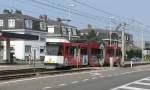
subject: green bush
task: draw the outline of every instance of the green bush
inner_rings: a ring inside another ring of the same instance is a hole
[[[126,52],[128,60],[129,59],[130,59],[134,57],[137,57],[142,58],[142,50],[138,49],[130,49],[130,50]]]

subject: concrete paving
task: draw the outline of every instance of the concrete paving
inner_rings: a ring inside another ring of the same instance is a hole
[[[149,67],[150,67],[148,64],[147,66],[143,66],[132,68],[110,68],[90,71],[80,72],[63,74],[55,75],[44,76],[31,78],[21,79],[17,80],[5,81],[1,82],[0,80],[0,90],[61,90],[59,89],[64,90],[108,90],[113,89],[115,88],[131,82],[136,81],[143,78],[148,77],[150,76]],[[141,86],[140,88],[145,88]],[[123,90],[127,90],[125,89],[120,89]],[[135,84],[134,86],[136,87]],[[145,87],[148,88],[150,87]],[[138,86],[137,88],[139,88]]]

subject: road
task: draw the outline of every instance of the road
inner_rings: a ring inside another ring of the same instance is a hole
[[[140,66],[132,68],[116,68],[108,69],[110,68],[97,70],[90,71],[80,72],[64,74],[54,75],[45,76],[30,78],[16,80],[6,81],[1,81],[0,84],[0,90],[150,90],[150,73],[149,71],[150,65],[145,65],[147,66]]]

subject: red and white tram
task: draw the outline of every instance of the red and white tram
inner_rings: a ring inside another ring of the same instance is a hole
[[[71,42],[65,43],[55,43],[49,42],[51,43],[47,43],[46,47],[47,51],[47,55],[45,57],[44,63],[47,65],[53,65],[57,67],[70,67],[87,66],[96,66],[100,65],[99,62],[100,60],[103,56],[103,52],[100,48],[99,50],[99,44],[97,42],[89,43],[79,43],[81,42],[74,43],[76,42],[70,43]]]
[[[45,55],[45,59],[44,61],[45,65],[52,65],[56,67],[71,67],[88,66],[98,66],[106,64],[110,64],[110,56],[113,60],[114,65],[120,65],[121,57],[121,48],[117,46],[112,46],[106,45],[104,49],[99,49],[100,46],[98,42],[91,42],[87,43],[79,42],[70,42],[56,43],[48,42],[46,46],[47,46],[46,48],[47,54]]]

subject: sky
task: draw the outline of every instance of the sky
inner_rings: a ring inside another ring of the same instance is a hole
[[[100,28],[98,27],[106,28],[109,26],[110,18],[108,17],[112,17],[118,20],[118,18],[121,19],[120,16],[124,18],[129,18],[137,20],[147,25],[150,25],[150,21],[149,19],[150,13],[148,10],[150,7],[149,2],[150,4],[150,0],[75,0],[77,1],[85,3],[98,9],[103,10],[110,13],[114,14],[115,16],[110,15],[87,7],[83,5],[77,3],[72,0],[36,0],[34,1],[37,1],[55,6],[57,7],[64,8],[60,6],[63,6],[67,8],[65,8],[66,12],[49,7],[44,5],[38,4],[37,4],[31,0],[1,0],[0,7],[0,9],[1,13],[3,9],[6,8],[10,9],[11,8],[15,9],[14,8],[22,10],[26,10],[27,11],[22,11],[26,14],[37,17],[42,14],[45,14],[49,16],[49,18],[54,19],[58,17],[64,18],[68,18],[72,20],[70,23],[80,28],[86,27],[87,24],[91,24],[95,27]],[[80,14],[83,14],[83,16],[81,16],[71,13],[69,18],[69,9],[74,9],[79,11],[81,11],[76,13],[85,12]],[[68,6],[72,4],[75,6],[70,7]],[[97,16],[99,17],[97,17],[91,16],[90,14]],[[126,19],[122,19],[125,20],[126,22]],[[49,1],[49,3],[48,3],[47,1]],[[51,2],[53,2],[53,3],[50,3]],[[88,17],[93,17],[91,18]],[[116,22],[118,22],[117,20]],[[84,16],[85,15],[87,16]],[[117,17],[118,16],[120,17]]]
[[[140,32],[138,31],[142,29],[146,31],[145,33],[144,31],[144,39],[148,39],[150,38],[150,34],[149,27],[144,28],[138,23],[132,20],[138,20],[136,21],[141,22],[146,25],[150,25],[150,21],[149,19],[150,13],[148,9],[150,8],[150,0],[75,0],[75,1],[73,0],[0,0],[1,1],[0,6],[0,13],[2,13],[3,9],[18,9],[23,11],[23,14],[29,15],[35,17],[39,17],[39,15],[48,15],[49,19],[55,19],[59,17],[65,19],[69,19],[72,21],[70,22],[66,22],[64,23],[78,27],[79,29],[86,28],[87,26],[87,24],[91,24],[94,28],[100,28],[109,29],[111,23],[111,27],[113,28],[117,27],[118,24],[122,22],[126,22],[129,24],[127,30],[129,33],[134,35],[137,40],[141,40],[141,30]],[[90,8],[82,4],[80,4],[76,2],[74,2],[77,1],[86,4],[95,8],[97,9]],[[70,15],[69,13],[70,11]]]

